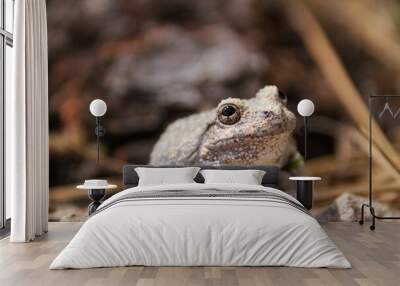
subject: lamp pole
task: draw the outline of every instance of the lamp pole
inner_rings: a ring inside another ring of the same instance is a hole
[[[308,118],[309,118],[308,116],[304,116],[304,161],[308,160],[307,159],[307,145],[308,141],[307,143],[308,131]]]
[[[101,125],[100,121],[100,117],[98,116],[96,116],[96,126],[95,131],[97,143],[97,164],[99,164],[99,160],[100,146],[100,137],[103,137],[105,135],[106,131],[104,127],[104,126]]]
[[[99,137],[100,137],[99,134],[100,118],[96,116],[96,129],[95,131],[97,139],[97,166],[99,163]]]
[[[101,117],[105,114],[107,110],[107,106],[105,102],[104,101],[99,99],[94,99],[90,104],[90,105],[89,109],[92,115],[95,116],[96,120],[96,126],[95,130],[97,147],[97,159],[96,161],[98,165],[99,163],[100,149],[100,137],[104,136],[106,131],[104,127],[101,125],[100,121],[100,117]]]

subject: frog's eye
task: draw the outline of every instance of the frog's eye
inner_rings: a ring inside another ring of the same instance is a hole
[[[234,124],[240,120],[241,116],[240,112],[240,108],[233,104],[225,104],[221,106],[220,106],[218,110],[218,120],[222,123],[227,125],[231,125]]]
[[[282,102],[286,103],[287,101],[287,97],[283,92],[279,91],[278,94],[279,92],[279,97]]]

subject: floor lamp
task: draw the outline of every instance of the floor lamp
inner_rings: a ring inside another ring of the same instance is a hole
[[[308,209],[311,209],[313,204],[313,185],[314,181],[318,181],[322,179],[320,177],[304,176],[296,176],[288,178],[297,182],[297,194],[296,198]],[[314,112],[314,105],[312,101],[308,99],[304,99],[299,102],[297,108],[298,112],[304,119],[304,161],[308,160],[307,159],[307,150],[308,128],[308,124],[309,118]]]
[[[315,109],[314,104],[311,100],[307,99],[303,99],[298,103],[297,110],[300,115],[303,116],[304,120],[304,161],[308,160],[307,159],[307,145],[308,129],[308,125],[309,117],[313,114]]]
[[[77,186],[78,189],[83,189],[88,191],[88,195],[91,200],[92,201],[88,207],[89,215],[93,214],[97,209],[100,205],[106,194],[106,189],[115,188],[116,186],[108,184],[107,180],[102,180],[97,179],[93,180],[85,180],[85,184]],[[104,101],[99,99],[94,99],[90,104],[89,108],[90,112],[96,119],[96,125],[95,132],[97,139],[97,159],[96,161],[99,165],[100,141],[100,137],[104,136],[106,131],[104,127],[100,123],[100,118],[105,114],[107,110],[107,106]]]

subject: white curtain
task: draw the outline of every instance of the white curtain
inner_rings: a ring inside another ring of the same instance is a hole
[[[15,4],[15,18],[14,55],[15,63],[13,75],[13,92],[10,97],[6,97],[6,187],[11,188],[11,234],[10,241],[15,242],[28,242],[48,231],[48,225],[48,80],[47,37],[46,7],[45,0],[17,0]]]

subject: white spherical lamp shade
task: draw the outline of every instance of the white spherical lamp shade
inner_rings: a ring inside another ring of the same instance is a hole
[[[298,104],[297,108],[298,112],[300,115],[305,117],[310,116],[314,113],[314,105],[312,101],[308,99],[302,99]]]
[[[92,101],[89,108],[92,115],[96,117],[100,117],[104,115],[105,114],[107,110],[107,106],[105,102],[103,100],[99,99],[96,99]]]

